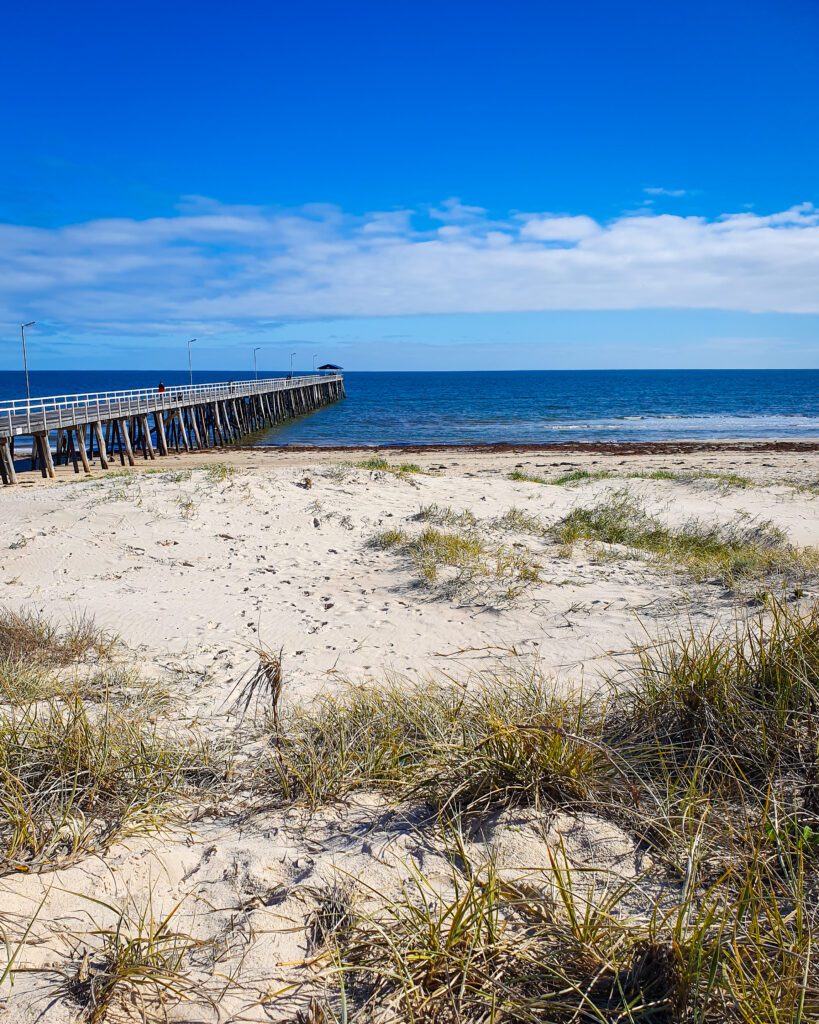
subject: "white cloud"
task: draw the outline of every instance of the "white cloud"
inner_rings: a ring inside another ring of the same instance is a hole
[[[806,203],[765,216],[747,212],[726,214],[714,220],[641,212],[600,224],[587,215],[514,214],[502,221],[452,200],[442,205],[432,226],[429,211],[385,211],[355,217],[327,204],[285,211],[253,207],[228,207],[200,197],[186,197],[176,215],[145,220],[105,219],[53,229],[0,224],[0,319],[10,326],[25,318],[88,330],[150,330],[157,325],[184,324],[193,331],[244,327],[261,322],[335,317],[571,309],[716,308],[742,311],[819,312],[819,210]]]
[[[669,189],[661,187],[647,187],[642,190],[646,194],[654,196],[659,196],[679,198],[689,194],[687,189]]]
[[[597,234],[600,230],[598,223],[590,217],[582,215],[578,216],[538,215],[520,215],[524,223],[520,230],[521,237],[542,241],[569,242],[577,242]]]

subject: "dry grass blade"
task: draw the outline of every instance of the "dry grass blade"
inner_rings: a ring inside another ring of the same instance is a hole
[[[308,950],[317,951],[342,944],[354,926],[358,916],[355,907],[358,895],[358,889],[353,880],[341,877],[318,889],[306,890],[316,898],[316,905],[310,914],[307,922]]]
[[[270,714],[275,734],[278,735],[280,728],[280,707],[283,685],[282,663],[283,647],[277,652],[260,643],[250,648],[257,659],[256,665],[239,684],[241,688],[232,706],[234,710],[243,715],[247,714],[252,706],[254,715],[261,709]]]

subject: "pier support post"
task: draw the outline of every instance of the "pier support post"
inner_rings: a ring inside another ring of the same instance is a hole
[[[185,451],[190,451],[190,446],[181,408],[175,411],[178,432],[181,437]]]
[[[17,479],[10,444],[4,439],[0,441],[0,470],[4,484],[17,484]]]
[[[83,467],[85,473],[90,474],[91,468],[85,441],[85,425],[79,425],[75,430],[77,441],[77,445],[80,457]]]
[[[56,477],[48,433],[46,432],[40,432],[35,435],[35,441],[39,456],[43,474],[44,477],[53,479]]]
[[[165,431],[164,419],[162,411],[158,410],[154,412],[154,419],[157,442],[160,454],[164,456],[168,456],[168,446]]]
[[[100,465],[103,470],[107,470],[109,467],[107,456],[106,444],[103,435],[101,425],[99,421],[94,421],[92,428],[97,441],[97,445],[99,454]]]
[[[219,411],[219,402],[214,400],[212,407],[213,426],[214,444],[224,445],[224,439],[222,431],[222,426]]]
[[[127,421],[123,418],[119,423],[120,435],[124,445],[127,459],[130,466],[135,466],[135,461],[128,428]]]
[[[189,429],[196,446],[200,451],[203,447],[196,420],[195,407],[189,407],[187,411],[189,418]]]
[[[150,427],[149,427],[147,415],[142,415],[140,418],[141,429],[143,434],[143,453],[152,460],[155,460],[155,453],[151,438]]]

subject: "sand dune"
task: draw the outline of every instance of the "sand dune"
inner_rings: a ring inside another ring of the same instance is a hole
[[[595,689],[632,658],[631,645],[690,624],[702,628],[758,611],[757,585],[733,586],[718,577],[698,577],[617,545],[559,544],[547,530],[574,509],[609,504],[625,489],[651,515],[674,530],[690,522],[777,526],[799,548],[819,544],[816,454],[756,452],[641,455],[479,453],[455,450],[410,456],[422,472],[361,468],[374,453],[232,453],[213,468],[203,457],[168,459],[155,471],[76,480],[64,472],[57,482],[0,490],[0,605],[65,622],[82,612],[123,639],[120,662],[134,664],[170,696],[160,715],[163,725],[229,741],[251,761],[261,748],[259,724],[235,714],[236,687],[256,663],[258,642],[282,654],[285,706],[294,707],[351,682],[372,687],[444,677],[469,685],[481,673],[535,667],[563,690]],[[94,856],[44,871],[8,872],[0,880],[0,925],[12,941],[25,920],[38,913],[15,964],[39,969],[18,973],[7,995],[6,1020],[74,1020],[79,1009],[58,985],[93,941],[92,930],[112,924],[115,906],[152,904],[157,916],[178,904],[177,927],[210,944],[192,957],[193,989],[167,1013],[176,1020],[289,1020],[324,985],[310,964],[309,921],[321,891],[340,877],[363,879],[365,897],[397,891],[413,864],[446,890],[451,875],[436,828],[419,826],[413,807],[367,793],[321,809],[263,807],[234,785],[219,807],[201,804],[184,825],[117,841],[104,857]],[[546,863],[546,850],[562,843],[574,862],[631,878],[645,866],[634,838],[592,814],[560,813],[545,821],[529,810],[488,818],[472,839],[476,849],[496,852],[500,869],[518,877]],[[424,580],[408,548],[372,544],[386,530],[402,531],[410,541],[435,522],[438,529],[478,537],[494,569],[451,586],[458,571],[444,566],[434,581]],[[611,475],[557,486],[508,477],[511,472],[552,479],[578,468]],[[523,582],[495,568],[499,551],[536,568]],[[510,509],[544,525],[541,535],[511,526]],[[789,589],[809,598],[817,583],[811,574]],[[673,480],[634,477],[667,468]]]

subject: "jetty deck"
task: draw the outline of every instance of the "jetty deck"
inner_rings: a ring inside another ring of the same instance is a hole
[[[91,472],[94,461],[107,470],[111,461],[134,465],[137,454],[150,461],[174,451],[221,447],[238,442],[244,437],[345,398],[342,374],[309,375],[170,387],[163,391],[151,388],[55,396],[0,402],[0,478],[5,485],[17,483],[19,468],[15,466],[15,447],[22,439],[31,438],[30,469],[39,469],[43,477],[55,477],[55,464],[72,462],[75,472]]]

